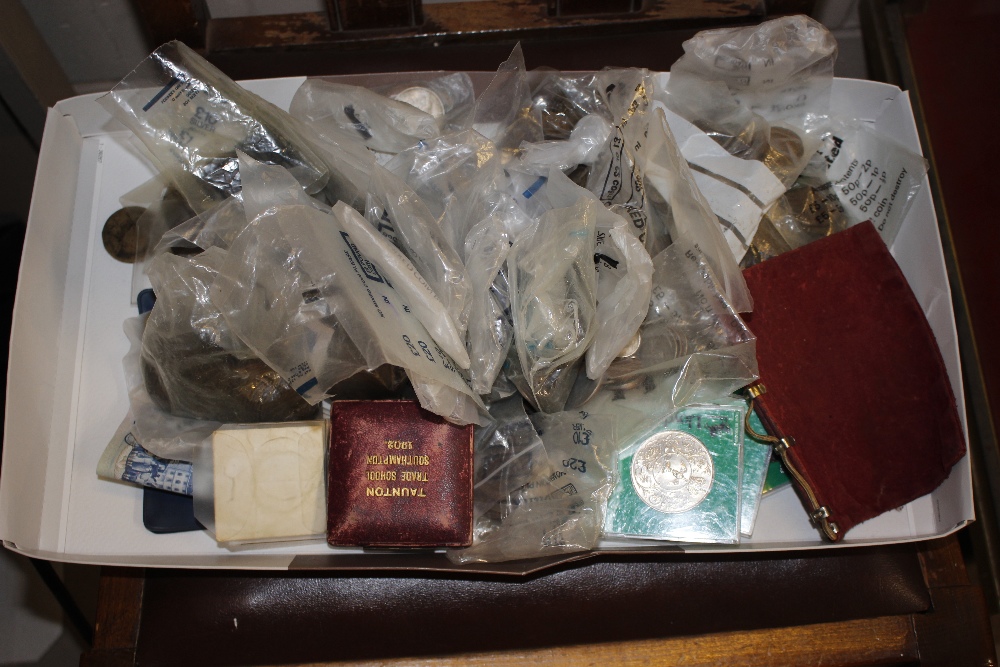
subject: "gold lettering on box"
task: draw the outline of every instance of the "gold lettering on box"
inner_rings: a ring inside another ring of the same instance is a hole
[[[386,443],[388,449],[394,449],[398,450],[407,449],[413,449],[413,445],[412,441],[405,441],[387,440]]]
[[[425,498],[426,494],[423,488],[403,487],[366,487],[366,497],[414,497]]]
[[[367,465],[388,466],[430,466],[429,456],[425,455],[396,455],[366,455],[366,461]]]
[[[364,474],[369,481],[390,482],[398,481],[414,483],[429,483],[429,475],[427,471],[411,470],[385,470],[384,467],[422,467],[430,465],[430,456],[421,454],[370,454],[365,457],[366,463],[369,468]],[[425,490],[420,487],[398,486],[367,486],[365,492],[365,497],[390,498],[427,498]],[[414,450],[414,441],[394,440],[384,440],[386,448],[392,450]],[[373,466],[380,469],[371,469]]]

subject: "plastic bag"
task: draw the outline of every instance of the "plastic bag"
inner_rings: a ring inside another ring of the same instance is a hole
[[[505,208],[502,200],[496,206],[493,214],[483,220],[469,232],[464,249],[467,269],[472,289],[467,344],[471,366],[470,375],[473,389],[480,395],[489,394],[500,371],[513,337],[513,328],[508,309],[510,303],[494,290],[494,284],[508,256],[511,243],[509,234],[502,218]]]
[[[184,223],[192,217],[194,213],[180,194],[163,175],[158,175],[119,198],[122,207],[139,214],[135,220],[136,250],[133,264],[131,294],[133,305],[139,292],[149,286],[146,272],[152,259],[163,250],[159,245],[161,238],[173,228]]]
[[[303,265],[302,257],[308,243],[286,227],[286,223],[303,227],[336,228],[329,213],[302,193],[291,191],[288,186],[298,187],[262,165],[244,160],[245,208],[248,225],[234,240],[211,293],[211,299],[223,314],[232,330],[307,400],[314,404],[325,398],[330,387],[360,371],[380,365],[384,360],[365,346],[366,338],[352,337],[341,320],[354,316],[353,306],[343,289],[323,281],[330,276],[311,275]]]
[[[451,358],[433,340],[405,302],[370,260],[360,251],[335,215],[309,198],[283,170],[248,161],[244,165],[246,184],[243,201],[251,224],[236,238],[212,290],[212,298],[233,330],[312,404],[330,396],[330,389],[359,370],[389,363],[413,372],[419,381],[450,387],[463,397],[460,414],[477,414],[482,405]],[[442,390],[436,394],[431,389],[418,394],[424,408],[453,419],[458,395]],[[428,399],[439,395],[440,403]]]
[[[380,165],[360,141],[310,131],[308,133],[311,144],[330,171],[330,181],[323,193],[329,202],[341,201],[364,214],[372,226],[399,247],[427,282],[447,309],[460,332],[464,333],[468,323],[469,287],[463,263],[420,197],[399,178]]]
[[[164,233],[154,249],[154,254],[169,251],[178,252],[204,250],[215,247],[227,250],[236,237],[248,224],[241,197],[231,197],[173,227]]]
[[[812,131],[821,141],[820,148],[802,175],[801,182],[814,187],[821,198],[827,202],[837,201],[852,224],[870,219],[888,246],[892,244],[911,204],[922,186],[929,164],[924,158],[877,132],[861,121],[828,117],[810,118]],[[788,228],[779,226],[779,232]]]
[[[174,41],[161,46],[98,102],[135,133],[166,170],[177,163],[192,178],[180,179],[176,184],[194,209],[200,211],[215,200],[238,193],[240,189],[237,149],[265,163],[286,167],[309,193],[316,193],[325,186],[328,176],[326,168],[301,135],[295,122],[288,114],[241,87],[182,43]]]
[[[564,407],[575,376],[566,370],[582,358],[596,334],[596,274],[593,263],[596,221],[600,203],[583,195],[573,206],[552,209],[543,214],[535,231],[518,239],[511,249],[508,259],[516,347],[521,368],[530,388],[531,397],[539,409],[545,412],[558,412]]]
[[[591,74],[579,76],[566,75],[558,72],[553,72],[544,76],[543,80],[532,90],[532,106],[539,112],[545,140],[568,140],[586,117],[595,117],[607,121],[611,121],[611,113],[599,93],[595,75]],[[534,69],[533,74],[539,71]]]
[[[481,434],[477,441],[476,517],[473,546],[463,550],[449,550],[448,557],[454,562],[497,562],[593,549],[599,541],[604,514],[604,503],[611,488],[611,473],[606,452],[615,450],[614,420],[608,418],[573,412],[537,416],[541,438],[525,415],[519,399],[498,410],[494,409],[496,428]]]
[[[472,226],[481,219],[484,206],[483,198],[491,193],[500,174],[500,161],[495,145],[477,132],[470,130],[429,140],[402,152],[386,164],[386,169],[402,179],[423,201],[453,249],[461,250]]]
[[[771,127],[762,121],[760,152],[750,155],[730,155],[735,146],[727,140],[720,145],[719,134],[707,133],[671,108],[675,95],[664,98],[661,94],[656,102],[684,159],[688,162],[694,182],[723,227],[723,234],[733,257],[737,262],[743,259],[755,235],[764,213],[795,180],[805,166],[818,143],[803,132],[777,126]],[[730,97],[721,104],[735,104]]]
[[[601,151],[605,146],[611,131],[611,123],[600,115],[589,115],[581,118],[565,140],[524,143],[520,146],[520,162],[527,165],[554,166],[564,170],[581,165],[591,165],[599,160]]]
[[[642,369],[665,368],[687,355],[695,353],[725,351],[739,356],[746,361],[750,370],[756,374],[755,338],[721,292],[706,258],[694,244],[681,240],[653,259],[652,296],[647,316],[640,331],[642,342],[632,359],[622,365],[629,365],[636,361]]]
[[[339,220],[341,227],[361,253],[372,261],[394,288],[416,317],[447,354],[463,369],[468,369],[470,364],[469,356],[457,328],[449,315],[430,287],[405,256],[389,241],[371,227],[362,216],[342,202],[338,202],[333,208],[333,212]]]
[[[513,157],[522,142],[540,141],[543,137],[540,111],[532,106],[530,87],[525,70],[523,53],[518,42],[508,60],[502,63],[490,84],[477,100],[474,113],[472,128],[494,143],[503,156],[504,162]]]
[[[626,446],[679,408],[696,403],[718,402],[758,378],[744,357],[722,351],[717,353],[697,353],[684,357],[675,365],[660,369],[652,369],[608,379],[592,390],[588,399],[575,407],[590,413],[615,417],[619,442]]]
[[[647,139],[650,129],[653,82],[649,71],[636,69],[618,70],[611,69],[599,72],[595,82],[613,118],[613,126],[605,147],[589,174],[586,187],[614,212],[631,222],[635,235],[642,241],[651,257],[670,243],[668,229],[670,211],[662,197],[648,197],[645,169],[650,155],[650,147]]]
[[[749,312],[752,308],[752,299],[742,275],[727,242],[717,217],[697,186],[691,169],[681,154],[663,110],[656,109],[654,122],[650,124],[647,140],[649,158],[645,165],[645,183],[649,191],[657,193],[670,207],[669,234],[674,241],[683,241],[698,248],[719,284],[726,299],[737,312]]]
[[[439,125],[443,134],[459,131],[469,126],[475,103],[474,89],[470,76],[464,72],[456,72],[442,76],[418,79],[376,88],[375,91],[401,102],[411,105],[435,118]]]
[[[395,154],[420,142],[437,136],[440,131],[438,119],[410,104],[381,95],[365,88],[315,79],[306,79],[296,92],[290,104],[289,113],[301,121],[320,128],[320,132],[329,136],[341,134],[361,141],[373,151]]]
[[[719,401],[758,378],[755,338],[723,295],[705,258],[696,247],[681,240],[653,259],[652,298],[648,315],[639,332],[638,344],[632,354],[615,359],[605,374],[603,381],[574,403],[593,413],[617,415],[622,443],[677,409],[691,403]]]
[[[188,496],[192,496],[192,464],[188,462],[160,458],[147,451],[136,439],[133,433],[135,423],[130,412],[123,420],[115,434],[108,443],[97,464],[97,477],[114,481],[119,481],[162,490]]]
[[[154,402],[146,388],[141,358],[143,332],[149,314],[125,320],[123,330],[130,343],[130,350],[123,359],[123,365],[131,412],[135,422],[133,430],[136,439],[145,437],[146,443],[145,448],[154,455],[164,459],[192,461],[200,444],[221,422],[209,421],[172,415],[162,409]]]
[[[549,465],[542,442],[525,411],[523,401],[519,395],[493,403],[489,409],[492,419],[486,426],[475,430],[474,457],[474,518],[477,520],[492,509],[496,503],[501,501],[526,483],[549,472]]]
[[[780,254],[782,241],[786,250],[795,249],[818,239],[844,230],[853,222],[835,191],[835,187],[831,185],[822,189],[818,189],[810,185],[800,184],[792,188],[776,201],[766,214],[767,219],[780,240],[771,242],[776,254]]]
[[[701,80],[723,82],[737,102],[771,122],[779,120],[801,121],[809,113],[824,113],[828,108],[837,48],[835,37],[821,24],[803,14],[778,18],[753,26],[702,31],[683,43],[685,53],[671,68],[672,87],[674,74],[689,75]]]
[[[232,333],[219,312],[209,300],[208,293],[224,260],[224,252],[213,249],[195,257],[183,258],[168,254],[161,255],[151,264],[149,275],[158,299],[143,330],[140,358],[128,362],[132,411],[136,421],[136,435],[145,448],[163,458],[191,460],[192,450],[214,426],[211,422],[237,421],[242,422],[283,421],[308,418],[315,414],[315,409],[299,397],[284,380],[262,361]]]
[[[777,230],[774,225],[772,215],[780,215],[785,200],[783,196],[776,202],[762,219],[755,235],[746,254],[739,266],[744,269],[793,249]]]
[[[615,357],[620,355],[634,338],[647,313],[651,295],[653,267],[652,261],[641,242],[628,229],[628,222],[607,209],[598,211],[596,230],[594,259],[598,273],[596,319],[599,324],[592,343],[586,353],[587,376],[594,380],[600,379]]]
[[[724,82],[706,80],[687,71],[671,71],[669,78],[660,77],[661,84],[657,87],[657,98],[669,109],[695,125],[732,156],[747,160],[761,160],[767,153],[770,122],[738,102]]]
[[[610,491],[611,475],[611,460],[618,448],[614,417],[595,414],[586,411],[565,411],[553,414],[537,413],[531,416],[532,423],[542,440],[550,462],[557,471],[556,480],[572,485],[572,489],[561,488],[570,493],[579,494],[603,503]]]

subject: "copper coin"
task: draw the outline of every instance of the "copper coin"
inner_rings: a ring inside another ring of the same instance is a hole
[[[102,241],[107,252],[116,260],[127,263],[133,263],[144,258],[147,248],[147,240],[139,237],[137,224],[139,219],[146,211],[144,207],[128,206],[114,212],[107,220],[102,231]]]

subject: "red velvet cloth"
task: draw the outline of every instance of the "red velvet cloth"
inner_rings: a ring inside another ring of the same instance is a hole
[[[839,536],[861,522],[935,490],[965,453],[965,442],[950,382],[932,331],[903,274],[871,223],[867,222],[744,270],[744,274],[754,300],[754,311],[745,321],[756,335],[760,377],[767,390],[755,403],[764,423],[795,442],[787,453],[839,529]]]

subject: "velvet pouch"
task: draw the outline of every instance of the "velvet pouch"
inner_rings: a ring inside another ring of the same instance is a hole
[[[935,337],[907,281],[871,223],[866,222],[744,270],[744,275],[754,300],[754,311],[745,320],[756,336],[760,381],[750,388],[755,408],[791,475],[813,521],[834,542],[859,523],[925,495],[942,483],[967,450],[952,388]]]

